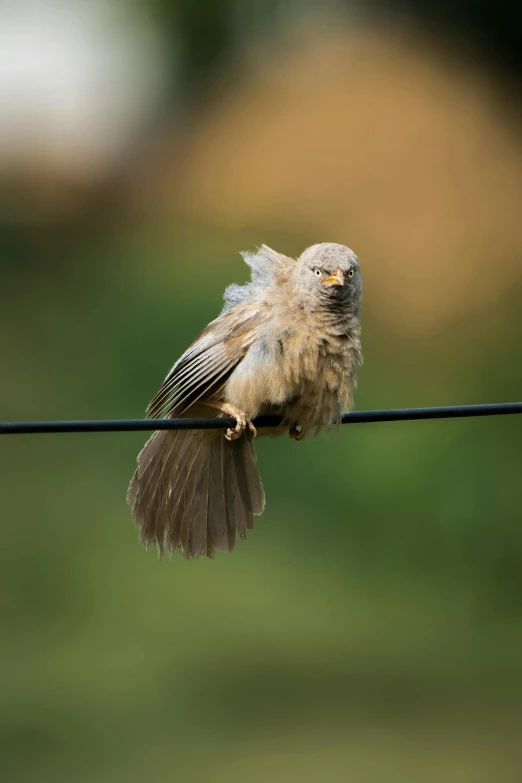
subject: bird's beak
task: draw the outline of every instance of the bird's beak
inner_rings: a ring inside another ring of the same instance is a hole
[[[324,280],[324,284],[335,285],[343,286],[344,282],[344,276],[341,270],[337,269],[335,273]]]

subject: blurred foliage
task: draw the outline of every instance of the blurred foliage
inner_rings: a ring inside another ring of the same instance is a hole
[[[164,30],[181,49],[180,54],[188,87],[192,90],[198,83],[203,84],[217,65],[222,65],[222,60],[232,58],[243,42],[242,37],[252,38],[262,32],[273,32],[282,13],[292,8],[293,3],[286,0],[251,0],[246,3],[235,0],[227,0],[217,3],[206,0],[197,4],[186,0],[153,0],[145,6],[155,12],[164,25]],[[312,5],[309,0],[305,0],[301,4],[301,10]]]
[[[392,0],[391,7],[408,15],[423,21],[428,26],[435,25],[442,42],[450,34],[463,38],[475,51],[478,55],[486,59],[490,65],[501,64],[505,70],[520,79],[522,68],[522,8],[516,0],[505,0],[501,3],[493,4],[484,0],[412,0]],[[381,0],[372,0],[377,7],[385,5]]]
[[[365,18],[378,23],[395,19],[417,25],[422,29],[436,35],[440,43],[452,38],[458,38],[480,58],[484,58],[490,66],[501,66],[518,80],[522,71],[522,55],[521,36],[522,10],[520,4],[514,0],[493,4],[484,0],[404,0],[325,0],[320,4],[311,0],[247,0],[224,0],[218,3],[206,0],[194,3],[189,0],[151,0],[142,4],[160,18],[165,33],[176,43],[181,44],[181,58],[188,89],[203,85],[218,63],[233,57],[243,38],[250,39],[259,37],[260,31],[271,33],[276,32],[282,20],[288,20],[304,11],[346,13],[349,18]]]

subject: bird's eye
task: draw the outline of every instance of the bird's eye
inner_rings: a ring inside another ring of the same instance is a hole
[[[320,268],[315,268],[313,271],[316,276],[319,277],[322,275],[322,272]]]
[[[353,277],[354,273],[354,268],[350,268],[349,273],[348,271],[348,275],[351,279]]]

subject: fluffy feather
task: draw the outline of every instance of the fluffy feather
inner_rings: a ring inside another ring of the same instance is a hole
[[[251,268],[251,281],[243,285],[232,284],[225,289],[223,313],[243,302],[250,297],[254,297],[269,287],[277,284],[282,280],[287,278],[292,268],[295,264],[295,260],[281,254],[263,244],[256,253],[249,251],[241,251],[245,263]]]

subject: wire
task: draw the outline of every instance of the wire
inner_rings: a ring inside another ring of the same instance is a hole
[[[0,434],[76,433],[85,432],[110,432],[205,429],[222,429],[235,426],[236,422],[233,417],[216,418],[146,419],[112,420],[55,421],[0,422]],[[457,406],[359,411],[342,414],[342,424],[457,418],[522,414],[522,402]],[[281,418],[274,416],[264,416],[255,420],[256,427],[271,427],[279,425]]]

